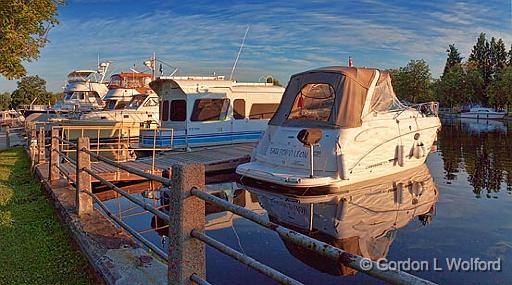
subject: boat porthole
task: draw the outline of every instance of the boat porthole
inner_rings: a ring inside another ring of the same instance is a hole
[[[412,126],[409,126],[409,129],[412,130]]]
[[[420,135],[421,134],[417,133],[414,135],[414,139],[417,140],[419,139]]]

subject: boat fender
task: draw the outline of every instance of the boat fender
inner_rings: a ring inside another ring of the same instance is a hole
[[[340,199],[337,205],[336,212],[336,220],[341,221],[342,221],[347,214],[347,210],[348,202],[346,199],[347,198],[344,198]]]
[[[395,192],[394,199],[395,204],[402,204],[403,200],[403,191],[404,191],[403,187],[403,183],[398,183],[395,188]]]
[[[339,177],[344,180],[348,179],[348,176],[345,163],[344,154],[342,153],[338,155],[337,154],[338,173]]]
[[[413,152],[413,156],[417,159],[419,159],[425,156],[426,154],[426,150],[424,144],[421,142],[417,143],[415,143],[415,146]]]
[[[404,165],[404,145],[397,145],[396,151],[397,155],[397,162],[399,166],[403,167]]]

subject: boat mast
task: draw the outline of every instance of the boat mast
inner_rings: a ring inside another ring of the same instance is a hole
[[[240,56],[242,50],[249,30],[249,26],[248,25],[244,35],[240,48],[237,55],[233,66],[231,71],[230,78],[228,79],[232,80],[235,69]]]

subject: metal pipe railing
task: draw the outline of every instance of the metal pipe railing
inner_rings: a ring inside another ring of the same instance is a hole
[[[136,168],[121,164],[110,159],[104,157],[84,148],[80,150],[88,154],[92,157],[96,159],[129,172],[136,175],[155,181],[159,182],[166,186],[170,186],[171,184],[171,180],[163,177],[154,175],[149,173],[147,173]]]
[[[394,284],[427,284],[431,285],[435,283],[420,278],[402,271],[387,271],[379,270],[379,266],[373,261],[370,271],[360,265],[367,261],[360,256],[352,254],[333,246],[269,221],[265,219],[261,216],[247,209],[231,203],[212,195],[193,188],[191,194],[206,201],[221,207],[273,231],[277,232],[283,239],[291,242],[305,248],[309,248],[320,254],[366,274],[388,282]]]
[[[133,229],[119,218],[112,214],[103,202],[92,193],[91,191],[81,190],[81,192],[88,194],[100,207],[105,213],[109,217],[113,220],[124,229],[130,233],[134,237],[143,244],[155,252],[158,256],[167,261],[169,256],[163,251],[155,245],[143,237],[143,236]]]
[[[82,171],[84,171],[101,182],[102,183],[123,196],[132,202],[162,219],[168,223],[169,223],[169,216],[161,211],[148,204],[141,201],[129,193],[118,187],[113,184],[102,177],[94,173],[94,172],[87,168],[83,168]]]
[[[199,285],[213,285],[196,274],[195,273],[191,275],[190,280],[198,284]]]
[[[262,263],[246,255],[241,253],[222,243],[214,239],[199,231],[194,229],[190,234],[193,237],[201,241],[217,250],[226,255],[244,264],[272,279],[282,284],[298,285],[302,285],[304,284]]]

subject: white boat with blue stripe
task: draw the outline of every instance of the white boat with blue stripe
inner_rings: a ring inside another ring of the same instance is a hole
[[[197,76],[174,76],[172,77],[161,77],[150,83],[151,88],[160,96],[160,128],[156,130],[146,130],[140,132],[140,143],[142,147],[154,147],[186,149],[198,147],[213,146],[240,143],[256,143],[261,137],[270,119],[278,108],[284,89],[271,83],[242,83],[226,79],[222,76],[201,77]]]

